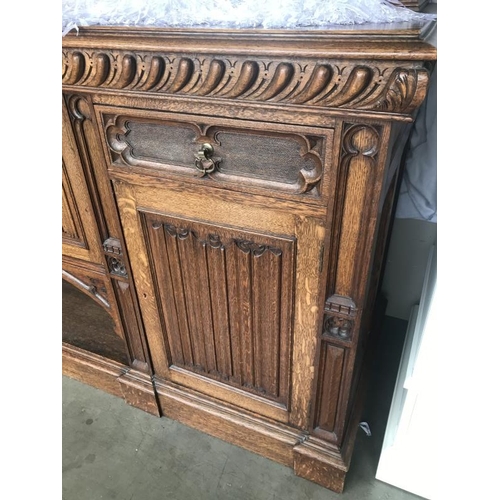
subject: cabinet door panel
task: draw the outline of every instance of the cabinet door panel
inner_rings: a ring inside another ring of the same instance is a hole
[[[291,290],[294,266],[294,238],[281,238],[252,234],[225,227],[209,225],[182,219],[141,212],[144,231],[150,248],[150,261],[155,263],[155,292],[161,304],[166,324],[167,342],[171,366],[182,367],[281,403],[287,407],[289,390],[290,317],[292,302]]]
[[[314,216],[297,216],[293,211],[254,205],[249,195],[246,205],[219,190],[191,193],[153,182],[134,185],[124,181],[115,181],[115,190],[126,238],[156,375],[283,422],[305,425],[310,397],[319,306],[319,262],[325,232],[322,219]],[[291,352],[296,344],[298,353]]]
[[[92,210],[92,206],[79,156],[77,146],[71,131],[71,125],[64,100],[63,99],[62,148],[62,249],[62,254],[90,262],[98,263],[102,262],[101,242]]]

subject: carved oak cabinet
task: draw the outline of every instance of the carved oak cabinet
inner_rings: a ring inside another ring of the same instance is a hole
[[[361,408],[364,372],[377,324],[376,300],[405,143],[414,113],[425,97],[430,71],[436,58],[435,48],[425,40],[432,27],[427,24],[318,31],[199,30],[89,27],[63,38],[62,62],[63,170],[63,312],[63,373],[126,399],[128,403],[159,416],[168,416],[291,467],[296,474],[341,493],[348,469]]]

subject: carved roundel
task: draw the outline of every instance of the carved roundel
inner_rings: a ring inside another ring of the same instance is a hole
[[[364,125],[355,125],[348,129],[344,136],[344,149],[351,154],[361,154],[364,156],[374,157],[378,152],[379,146],[379,134],[376,129],[371,126],[362,124]]]

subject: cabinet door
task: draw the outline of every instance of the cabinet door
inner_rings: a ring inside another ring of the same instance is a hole
[[[62,119],[62,254],[68,256],[94,263],[102,263],[101,243],[93,214],[92,207],[76,143],[72,132],[71,125],[64,100],[62,101]]]
[[[212,188],[201,189],[197,186],[153,177],[120,175],[114,185],[156,376],[283,422],[305,428],[310,399],[320,295],[321,256],[325,231],[324,217],[318,208],[299,204],[292,206],[288,201]]]

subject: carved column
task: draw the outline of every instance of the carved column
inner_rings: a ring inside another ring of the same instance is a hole
[[[337,191],[333,225],[327,293],[324,311],[317,381],[317,401],[312,418],[311,429],[314,434],[341,447],[345,432],[345,426],[348,418],[349,394],[355,372],[356,351],[362,335],[361,328],[365,294],[370,278],[368,274],[371,265],[373,243],[379,221],[379,206],[385,171],[385,144],[389,140],[390,126],[373,123],[357,123],[343,122],[342,129],[339,165],[335,187]]]

